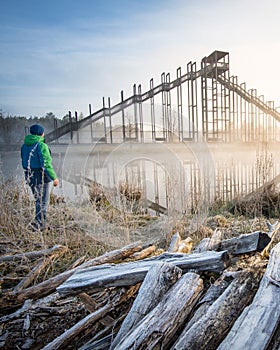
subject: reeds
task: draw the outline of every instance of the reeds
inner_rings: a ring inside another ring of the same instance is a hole
[[[64,270],[66,265],[73,263],[77,259],[84,257],[94,257],[103,253],[109,248],[108,244],[99,241],[84,232],[75,221],[73,215],[73,208],[68,204],[52,195],[48,212],[48,229],[44,231],[34,230],[31,224],[34,218],[35,206],[33,197],[29,188],[25,183],[14,180],[3,181],[3,177],[0,181],[0,203],[1,207],[0,216],[0,255],[12,255],[18,253],[29,252],[52,247],[55,245],[62,245],[68,248],[67,252],[64,257],[59,259],[59,265],[54,264],[49,267],[48,274],[51,274],[55,271]],[[20,264],[15,265],[17,269],[24,267],[24,270],[31,268],[25,261]]]

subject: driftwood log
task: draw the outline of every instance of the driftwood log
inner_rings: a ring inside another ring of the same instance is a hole
[[[142,320],[114,349],[116,350],[135,349],[154,349],[155,347],[163,349],[168,349],[168,346],[172,340],[175,333],[182,325],[188,316],[202,292],[203,288],[203,282],[197,274],[191,273],[185,273],[171,288],[155,308],[147,315]]]
[[[89,327],[94,323],[101,318],[110,311],[113,307],[114,306],[110,303],[90,314],[58,337],[44,347],[43,350],[50,350],[65,349],[65,348],[77,335],[83,331],[88,327]]]
[[[110,334],[105,337],[96,341],[91,341],[83,345],[79,350],[108,350],[110,347],[112,340],[112,334]]]
[[[90,292],[110,287],[130,286],[143,281],[150,267],[157,261],[165,261],[173,264],[180,268],[185,272],[189,270],[221,272],[228,266],[229,260],[227,252],[216,252],[212,251],[195,254],[185,254],[173,253],[163,254],[155,258],[147,259],[140,261],[120,264],[116,265],[110,264],[106,264],[77,271],[77,272],[68,278],[64,283],[57,287],[57,291],[63,296],[79,294],[86,290]]]
[[[222,251],[226,250],[229,254],[236,255],[246,254],[249,253],[262,252],[266,246],[270,243],[271,237],[266,233],[258,231],[248,234],[241,235],[230,239],[221,240],[221,235],[219,231],[216,231],[211,238],[204,238],[196,248],[194,252],[201,252],[209,250],[213,250]]]
[[[221,295],[205,312],[195,323],[191,318],[190,325],[182,333],[173,348],[171,349],[176,350],[186,349],[191,350],[197,350],[216,349],[238,317],[243,310],[251,301],[256,291],[260,278],[260,274],[249,271],[242,271],[244,272],[237,273],[235,278]],[[215,336],[213,336],[213,331],[215,328]]]
[[[121,339],[123,339],[129,331],[135,327],[144,317],[147,314],[156,306],[162,297],[169,289],[181,276],[182,270],[172,264],[165,262],[158,262],[151,267],[146,276],[139,290],[138,295],[136,299],[133,304],[132,308],[123,322],[121,327],[119,331],[112,344],[110,349],[114,349],[115,346],[120,343]]]
[[[117,295],[111,300],[107,304],[93,312],[80,321],[44,347],[43,350],[52,350],[63,349],[74,339],[78,337],[80,333],[84,331],[97,321],[106,315],[118,305],[122,303],[135,294],[138,290],[138,286],[134,286],[127,290],[129,291],[122,293],[124,294]]]
[[[260,286],[259,282],[267,262],[260,253],[253,257],[253,252],[259,252],[268,240],[272,241],[279,227],[275,224],[266,235],[260,231],[227,240],[222,240],[218,231],[201,247],[201,251],[189,254],[167,252],[153,258],[142,259],[155,251],[154,245],[142,250],[142,246],[138,243],[107,253],[85,263],[84,258],[78,260],[63,273],[35,286],[26,288],[44,268],[46,259],[53,258],[49,255],[43,259],[33,262],[34,269],[12,290],[3,290],[0,300],[0,308],[2,308],[0,343],[6,349],[77,349],[114,350],[137,349],[204,349],[210,350],[261,349],[278,350],[280,345],[280,313],[279,309],[280,267],[280,248],[278,244],[272,251],[267,269]],[[179,250],[181,239],[178,234],[178,239],[174,246],[174,250]],[[138,261],[121,263],[122,259],[128,257]],[[3,264],[15,263],[10,257]],[[222,249],[222,251],[202,251],[205,249]],[[237,255],[230,262],[228,252],[232,255]],[[17,259],[26,259],[26,256],[15,255]],[[250,256],[237,256],[250,252]],[[243,268],[248,264],[252,264],[251,268]]]
[[[201,252],[206,251],[216,250],[219,246],[220,243],[222,239],[222,235],[221,231],[217,230],[215,230],[212,236],[213,237],[208,237],[201,240],[195,249],[194,252],[197,253]]]
[[[84,331],[88,328],[90,327],[99,320],[110,311],[112,310],[113,306],[110,302],[108,304],[90,314],[60,335],[60,336],[56,338],[51,342],[45,346],[44,346],[43,350],[50,350],[65,349],[69,343],[70,343]]]
[[[156,246],[154,245],[152,245],[138,252],[135,253],[130,257],[134,260],[140,260],[145,258],[149,256],[155,252],[156,250]]]
[[[227,288],[234,278],[231,273],[229,275],[226,269],[222,275],[220,278],[219,278],[212,284],[210,286],[206,291],[203,297],[198,301],[194,314],[191,319],[191,322],[188,322],[184,329],[185,332],[195,323],[199,321],[206,313],[208,309],[222,294]]]
[[[44,256],[52,255],[61,251],[64,252],[68,249],[64,246],[60,245],[56,245],[51,248],[38,251],[27,252],[25,253],[20,253],[12,255],[8,255],[0,256],[0,263],[4,262],[8,262],[21,260],[28,259],[33,259],[40,258]]]
[[[264,248],[261,254],[263,258],[269,258],[269,252],[271,248],[271,246],[279,230],[280,226],[280,221],[279,223],[278,221],[273,224],[272,224],[269,222],[267,222],[267,225],[269,229],[268,234],[269,238],[270,236],[270,241],[268,245]]]
[[[97,302],[90,296],[86,293],[81,293],[79,296],[79,298],[83,303],[85,307],[88,312],[92,313],[98,310],[99,306]],[[108,315],[104,316],[100,321],[100,322],[103,326],[107,327],[113,324],[114,323],[114,319]]]
[[[13,292],[17,292],[26,288],[36,279],[45,268],[51,264],[53,260],[64,254],[68,249],[67,248],[62,246],[61,248],[56,250],[49,256],[40,259],[38,263],[30,272],[30,273],[21,280],[15,288],[14,286]]]
[[[84,268],[91,266],[99,265],[112,262],[118,261],[122,259],[126,258],[130,256],[134,253],[142,249],[142,245],[137,242],[116,250],[111,251],[100,256],[92,259],[75,268],[71,270],[66,271],[47,280],[43,282],[28,288],[3,295],[0,299],[0,309],[5,309],[11,306],[19,305],[23,304],[25,300],[30,299],[36,300],[54,292],[59,285],[65,281],[78,270]]]
[[[171,241],[169,247],[167,251],[171,253],[178,252],[179,245],[181,240],[181,236],[180,236],[179,232],[177,232],[172,236]]]
[[[252,233],[248,234],[241,235],[233,238],[221,241],[219,245],[217,250],[227,250],[230,254],[234,255],[238,255],[256,252],[260,252],[270,243],[271,239],[268,234],[260,231],[257,231]]]
[[[180,235],[179,232],[177,232],[172,236],[171,241],[169,247],[167,251],[171,253],[177,252],[190,253],[192,249],[192,242],[193,240],[189,237],[185,238],[187,239],[182,240]]]
[[[270,259],[267,268],[254,299],[252,303],[246,308],[244,310],[241,315],[235,323],[225,339],[218,348],[220,350],[225,350],[256,349],[260,350],[267,349],[270,341],[280,322],[280,261],[280,242],[272,250]]]

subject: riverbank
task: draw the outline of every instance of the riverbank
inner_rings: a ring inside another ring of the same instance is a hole
[[[175,233],[188,241],[188,253],[192,252],[203,239],[213,237],[218,233],[223,240],[258,231],[268,232],[267,217],[248,217],[230,214],[224,206],[212,208],[212,212],[207,215],[200,213],[185,215],[176,213],[172,216],[152,216],[141,210],[135,212],[114,207],[106,201],[98,202],[89,197],[78,204],[69,203],[62,197],[52,195],[49,211],[48,230],[34,232],[30,224],[33,218],[33,200],[24,183],[2,181],[0,187],[1,211],[0,215],[1,235],[0,239],[1,279],[1,316],[5,323],[0,341],[6,349],[14,349],[16,345],[26,349],[38,350],[50,342],[81,320],[87,318],[90,307],[87,294],[77,297],[59,298],[54,287],[50,295],[44,298],[42,293],[40,300],[36,301],[39,295],[36,291],[36,297],[28,294],[44,283],[83,264],[103,256],[113,256],[109,252],[121,250],[128,245],[139,242],[141,249],[146,250],[146,254],[156,256],[167,250]],[[110,299],[110,295],[128,293],[125,288],[109,289],[100,294],[94,294],[99,308]],[[101,322],[95,330],[89,328],[79,341],[80,346],[95,334],[100,337],[99,332],[106,331],[106,326]],[[122,304],[110,314],[111,319],[127,312],[129,304]],[[244,256],[238,268],[252,267],[254,259]],[[26,292],[29,296],[23,306],[12,301],[15,296],[22,298]],[[262,270],[268,261],[260,259]],[[114,262],[119,262],[126,258],[123,254]],[[280,241],[278,233],[272,247]],[[76,348],[68,343],[67,349]],[[137,293],[139,286],[133,289],[133,293]],[[137,254],[129,259],[129,261],[136,259]],[[269,218],[272,224],[277,218]],[[24,307],[29,311],[25,314]]]

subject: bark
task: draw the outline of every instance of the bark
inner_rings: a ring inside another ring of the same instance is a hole
[[[236,277],[218,299],[207,309],[203,316],[196,320],[196,323],[192,318],[190,321],[190,325],[185,328],[174,346],[172,350],[186,349],[191,350],[212,350],[216,349],[236,320],[245,307],[250,303],[256,291],[260,278],[260,274],[256,274],[252,272],[245,271],[236,275]],[[215,335],[213,334],[213,330],[215,330]]]
[[[213,234],[211,238],[206,238],[202,239],[194,251],[196,253],[212,250],[216,250],[218,248],[222,238],[222,234],[220,231],[216,230]]]
[[[27,276],[23,278],[19,284],[13,289],[13,292],[17,292],[26,288],[36,279],[45,268],[51,264],[53,260],[64,254],[67,250],[67,247],[62,247],[65,249],[60,249],[54,252],[51,256],[44,258],[40,259],[40,260],[37,265],[33,268]]]
[[[226,252],[216,252],[206,252],[195,254],[173,254],[163,254],[158,257],[136,262],[125,263],[116,265],[110,264],[90,268],[78,271],[74,274],[66,281],[57,288],[58,292],[63,296],[79,294],[84,291],[91,292],[110,287],[130,286],[143,281],[150,267],[156,262],[161,261],[165,261],[173,264],[180,268],[185,272],[189,270],[221,272],[228,266],[229,260],[228,256]]]
[[[80,299],[83,303],[86,309],[91,313],[95,312],[98,308],[99,307],[98,303],[95,302],[93,298],[86,293],[81,293],[79,296]],[[114,319],[107,315],[101,319],[100,323],[104,325],[105,326],[109,326],[113,324],[114,323]]]
[[[267,225],[269,229],[268,233],[267,233],[270,238],[270,242],[264,248],[261,254],[262,258],[269,258],[269,255],[270,249],[276,235],[277,234],[280,227],[280,221],[279,223],[278,221],[273,224],[270,224],[270,222],[267,222]]]
[[[252,233],[248,234],[241,235],[241,236],[221,241],[221,242],[217,250],[227,250],[230,254],[237,255],[256,252],[260,252],[267,246],[271,239],[265,232],[257,231]]]
[[[10,306],[21,305],[25,300],[29,299],[33,299],[35,300],[43,297],[55,291],[57,287],[65,281],[78,270],[86,267],[99,265],[120,260],[128,257],[137,251],[141,251],[141,245],[139,245],[139,242],[137,242],[121,248],[104,254],[104,255],[94,258],[71,270],[66,271],[43,282],[39,284],[17,292],[12,293],[8,293],[0,299],[0,308],[5,309]]]
[[[130,332],[127,335],[115,348],[115,350],[135,349],[133,350],[143,349],[148,350],[158,348],[167,349],[175,333],[181,326],[188,316],[202,292],[203,287],[203,283],[199,276],[193,273],[185,273],[172,287],[156,307]]]
[[[278,327],[273,336],[271,340],[267,349],[268,350],[279,350],[280,348],[280,323],[279,321]]]
[[[105,316],[109,312],[115,309],[119,305],[126,301],[134,295],[138,290],[138,286],[133,286],[128,290],[124,293],[118,294],[104,306],[90,314],[76,324],[74,326],[67,330],[58,337],[44,347],[43,350],[48,350],[65,349],[69,343],[73,341],[76,338],[83,332],[90,328],[98,321]]]
[[[244,310],[241,315],[235,323],[228,335],[220,345],[218,349],[223,350],[256,349],[260,350],[265,349],[269,346],[270,341],[280,322],[280,310],[279,306],[280,302],[280,294],[279,290],[280,286],[280,242],[272,250],[270,259],[267,268],[254,299],[252,303],[246,308]]]
[[[145,258],[155,252],[156,248],[156,247],[157,246],[154,245],[150,246],[146,248],[139,252],[137,252],[132,255],[132,259],[136,260],[140,260]]]
[[[93,342],[91,341],[83,345],[79,350],[108,350],[110,347],[112,339],[112,335],[111,334],[99,340]]]
[[[179,233],[177,232],[172,236],[171,241],[168,249],[168,253],[169,252],[173,253],[178,251],[179,245],[181,241],[181,237]]]
[[[121,327],[118,333],[111,346],[111,350],[125,337],[127,333],[139,323],[158,303],[162,297],[177,280],[181,277],[182,271],[174,265],[164,262],[160,262],[153,265],[148,272],[141,286],[137,297],[133,304],[132,308],[123,322]]]
[[[232,274],[229,276],[227,272],[224,272],[222,276],[217,280],[216,279],[215,283],[210,285],[205,294],[199,302],[197,303],[195,312],[190,321],[185,327],[184,331],[186,332],[192,325],[193,324],[201,319],[205,314],[209,308],[222,294],[233,280]]]
[[[56,245],[51,248],[43,250],[23,253],[18,254],[1,256],[0,259],[0,263],[5,262],[16,261],[26,259],[32,259],[41,258],[42,256],[46,256],[51,255],[58,252],[62,251],[63,253],[68,250],[67,247],[60,245]]]
[[[44,346],[43,350],[51,350],[62,349],[66,347],[75,337],[87,328],[91,326],[97,321],[101,318],[112,309],[112,305],[111,304],[107,304],[100,309],[90,314],[79,322],[78,323],[55,339],[50,343],[45,346]]]
[[[79,258],[75,261],[72,264],[68,269],[69,270],[71,270],[79,266],[86,261],[86,256],[83,256]]]

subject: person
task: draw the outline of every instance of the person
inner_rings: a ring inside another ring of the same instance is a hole
[[[31,224],[35,230],[46,230],[47,212],[50,195],[50,185],[52,181],[54,186],[59,186],[59,181],[52,164],[52,159],[50,150],[44,139],[44,129],[40,124],[35,124],[30,127],[30,134],[25,137],[24,142],[21,148],[21,153],[22,165],[24,172],[26,182],[30,187],[35,200],[35,220]]]

